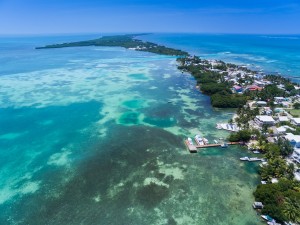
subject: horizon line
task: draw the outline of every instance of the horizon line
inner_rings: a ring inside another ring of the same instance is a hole
[[[95,35],[112,34],[116,35],[135,34],[139,34],[143,33],[152,34],[205,34],[226,35],[278,35],[282,36],[293,35],[297,36],[300,35],[300,33],[254,33],[240,32],[242,33],[234,32],[195,32],[189,31],[185,32],[181,31],[171,32],[154,32],[144,31],[136,32],[138,31],[118,32],[102,32],[98,31],[100,32],[67,32],[59,33],[61,32],[41,33],[10,33],[4,34],[6,33],[0,33],[0,37],[8,37],[13,36],[11,37],[19,36],[17,37],[42,36],[57,36],[78,35]]]

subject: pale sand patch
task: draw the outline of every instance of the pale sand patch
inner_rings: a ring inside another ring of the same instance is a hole
[[[157,184],[155,185],[163,186],[169,188],[169,185],[161,181],[156,178],[150,177],[149,177],[145,179],[143,185],[146,186],[151,184],[152,183]]]
[[[184,179],[184,175],[182,169],[181,169],[177,166],[176,165],[178,164],[165,164],[159,161],[157,161],[157,163],[159,166],[159,173],[165,174],[165,176],[171,176],[176,180],[182,180]]]
[[[71,151],[65,148],[63,148],[61,152],[56,153],[51,156],[50,157],[47,163],[49,165],[61,166],[65,166],[69,164],[70,162],[69,156],[71,153]]]

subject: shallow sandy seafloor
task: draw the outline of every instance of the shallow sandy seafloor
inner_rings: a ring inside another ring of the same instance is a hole
[[[251,206],[254,200],[252,194],[258,181],[257,164],[244,164],[237,159],[249,153],[240,147],[218,148],[202,150],[197,154],[189,154],[183,143],[183,138],[199,133],[212,141],[228,134],[214,128],[217,122],[229,120],[231,111],[211,109],[209,98],[194,90],[195,83],[191,76],[177,72],[174,58],[124,50],[119,48],[82,48],[81,53],[66,61],[64,65],[54,68],[0,76],[0,121],[2,125],[0,129],[1,164],[0,169],[0,224],[198,224],[243,224],[247,225],[260,224],[260,220]],[[53,52],[45,51],[43,58],[36,58],[37,62],[47,56],[50,63],[55,54],[63,58],[77,49],[63,49]]]

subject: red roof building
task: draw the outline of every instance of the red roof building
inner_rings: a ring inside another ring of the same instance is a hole
[[[248,90],[253,91],[261,91],[263,88],[256,85],[251,85],[247,87]]]

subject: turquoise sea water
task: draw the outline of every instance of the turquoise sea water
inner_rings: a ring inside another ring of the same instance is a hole
[[[251,207],[253,200],[252,192],[259,181],[257,174],[257,164],[247,164],[240,162],[239,158],[250,153],[240,147],[220,148],[202,150],[197,154],[188,154],[182,139],[199,133],[212,141],[229,134],[215,129],[215,123],[228,120],[231,116],[232,110],[217,110],[212,108],[208,97],[201,94],[195,88],[195,81],[190,75],[180,73],[176,68],[175,58],[128,50],[120,48],[98,47],[68,48],[63,49],[35,50],[34,47],[50,43],[90,39],[98,35],[82,36],[7,38],[0,38],[0,212],[0,224],[194,224],[221,224],[244,225],[260,224],[260,220]],[[178,43],[178,36],[151,35],[147,38],[177,46],[212,57],[213,52],[202,53],[197,37],[186,35],[183,43]],[[289,69],[297,71],[297,64]],[[279,62],[281,58],[273,58]]]

